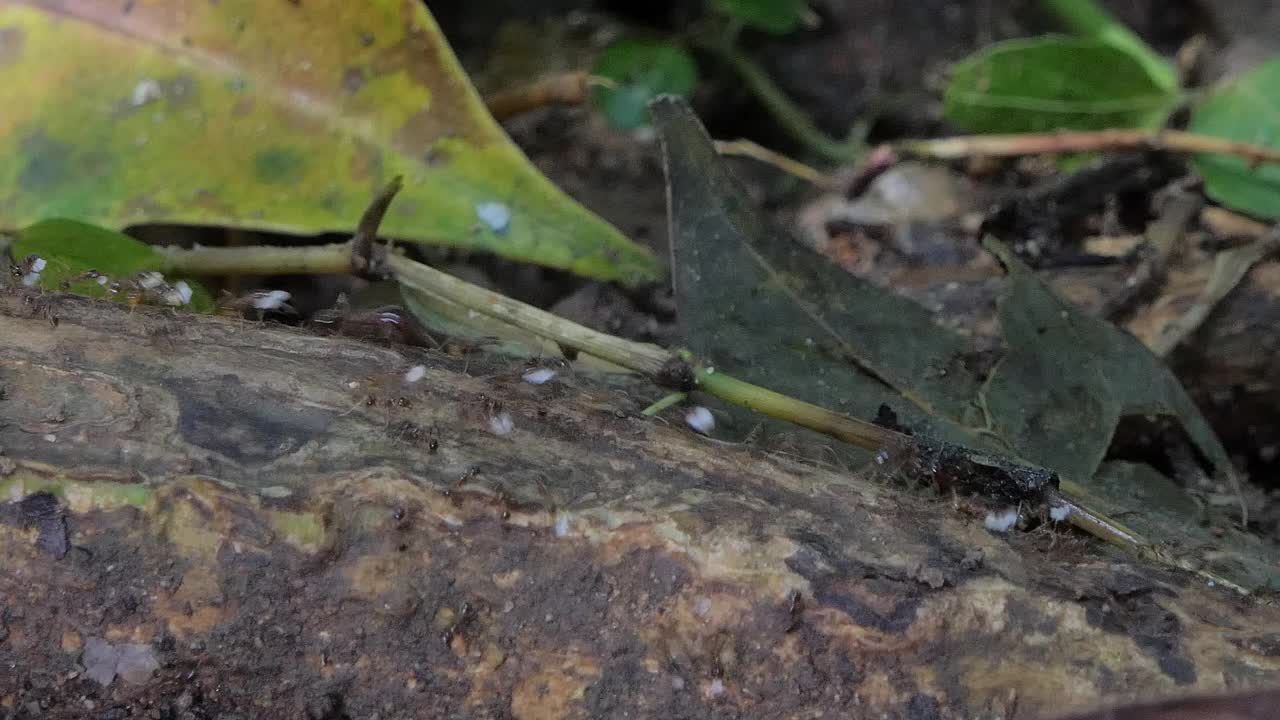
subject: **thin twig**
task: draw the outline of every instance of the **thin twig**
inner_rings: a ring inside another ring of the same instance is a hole
[[[1255,264],[1270,256],[1280,252],[1280,229],[1276,229],[1259,239],[1247,245],[1219,252],[1215,257],[1209,280],[1192,306],[1181,316],[1164,327],[1159,336],[1151,343],[1151,350],[1160,357],[1165,357],[1200,327],[1218,304],[1240,283]]]
[[[191,249],[168,247],[155,248],[166,258],[162,272],[193,275],[218,275],[237,274],[260,275],[289,274],[340,274],[353,272],[352,261],[352,242],[313,246],[196,247]]]
[[[585,104],[591,86],[612,84],[608,79],[595,77],[584,71],[574,71],[540,79],[528,85],[499,92],[484,99],[491,116],[500,121],[541,108],[554,105],[576,106]]]
[[[373,263],[373,250],[378,231],[388,207],[403,186],[402,176],[395,176],[375,198],[361,216],[356,232],[351,241],[351,265],[357,273],[368,271]]]
[[[739,139],[731,141],[714,141],[715,149],[720,155],[746,157],[772,166],[788,174],[806,181],[824,190],[836,190],[839,186],[839,180],[821,172],[810,166],[783,154],[764,147],[750,140]]]
[[[1176,251],[1183,241],[1188,224],[1203,204],[1201,196],[1175,190],[1167,194],[1157,217],[1146,229],[1145,240],[1154,251],[1137,268],[1129,277],[1123,289],[1105,302],[1100,314],[1118,325],[1135,311],[1140,302],[1155,295],[1166,279],[1168,266]]]
[[[720,42],[703,42],[699,46],[717,56],[736,72],[752,93],[765,107],[778,123],[794,137],[812,151],[837,162],[853,162],[865,152],[865,145],[859,141],[841,142],[830,137],[814,124],[807,114],[777,86],[762,67],[731,45]]]
[[[1008,157],[1032,155],[1127,150],[1155,150],[1179,153],[1208,153],[1240,156],[1254,165],[1265,163],[1280,163],[1280,151],[1264,146],[1175,130],[1104,130],[1098,131],[961,136],[928,140],[904,141],[891,145],[900,155],[919,158],[949,160],[976,157]]]

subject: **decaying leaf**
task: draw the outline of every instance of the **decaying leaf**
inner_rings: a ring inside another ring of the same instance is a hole
[[[871,419],[882,402],[897,412],[898,421],[920,433],[1007,452],[1073,480],[1063,490],[1084,508],[1100,498],[1099,513],[1147,511],[1160,522],[1142,523],[1145,536],[1174,553],[1186,553],[1191,536],[1182,531],[1194,508],[1181,487],[1172,489],[1179,502],[1134,506],[1115,496],[1083,497],[1103,460],[1119,420],[1125,415],[1152,414],[1175,417],[1213,468],[1234,479],[1230,458],[1201,414],[1168,368],[1135,338],[1061,301],[1028,270],[994,243],[990,247],[1010,269],[999,307],[1005,350],[986,375],[973,348],[964,337],[938,326],[924,309],[903,298],[852,277],[772,226],[750,203],[711,149],[710,141],[687,105],[675,98],[656,101],[651,112],[663,141],[669,182],[676,294],[690,349],[732,375],[844,413]],[[1207,565],[1180,557],[1177,565],[1205,567],[1245,588],[1268,587],[1277,575],[1273,553],[1251,537],[1228,533],[1203,538]]]
[[[419,0],[268,2],[218,2],[108,3],[92,0],[0,4],[0,63],[6,81],[0,85],[0,150],[9,160],[0,167],[0,224],[17,228],[48,217],[67,217],[116,228],[150,222],[214,224],[301,233],[348,232],[370,196],[395,175],[405,176],[404,193],[382,226],[387,236],[484,250],[585,275],[634,283],[656,278],[659,269],[650,254],[560,192],[528,162],[487,113],[428,11]]]
[[[937,325],[925,308],[848,275],[771,223],[752,205],[716,155],[713,145],[687,104],[675,98],[661,98],[650,109],[663,143],[669,187],[674,284],[687,344],[696,353],[706,357],[736,377],[855,416],[873,418],[881,404],[889,404],[905,423],[941,439],[975,441],[959,424],[969,415],[980,383],[965,340]]]
[[[1128,415],[1176,416],[1197,448],[1222,474],[1231,472],[1231,460],[1204,417],[1170,370],[1140,341],[1106,321],[1091,317],[1057,298],[1030,269],[1005,248],[993,241],[986,243],[1008,269],[1008,282],[1000,300],[999,315],[1007,352],[982,390],[983,404],[990,416],[993,430],[1022,454],[1073,478],[1089,478],[1102,462],[1119,418]]]

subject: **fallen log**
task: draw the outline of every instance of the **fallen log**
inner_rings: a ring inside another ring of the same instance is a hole
[[[190,317],[67,296],[11,293],[0,301],[0,712],[7,717],[510,717],[514,718],[663,717],[1040,718],[1127,699],[1278,684],[1280,610],[1046,524],[1030,532],[992,533],[963,500],[898,486],[862,471],[830,468],[715,442],[638,414],[658,393],[636,379],[563,372],[544,386],[527,384],[511,359],[470,360],[217,317]]]

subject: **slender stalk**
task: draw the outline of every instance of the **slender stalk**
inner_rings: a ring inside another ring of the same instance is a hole
[[[745,139],[739,139],[732,141],[714,141],[715,148],[720,155],[746,157],[772,166],[788,174],[806,181],[822,189],[833,190],[839,187],[838,179],[823,173],[804,163]]]
[[[244,274],[253,275],[286,274],[340,274],[353,272],[351,242],[315,246],[274,246],[171,248],[156,248],[165,258],[163,272],[194,275],[227,275]]]
[[[500,121],[537,109],[553,105],[577,106],[585,103],[590,85],[612,82],[603,78],[594,78],[585,71],[574,71],[540,79],[528,85],[505,90],[485,98],[486,105],[491,115]]]
[[[754,385],[717,371],[712,367],[699,368],[696,374],[698,388],[714,396],[768,416],[788,421],[867,449],[900,448],[909,447],[914,441],[909,437],[868,422],[849,417],[771,390]]]
[[[699,46],[720,58],[734,70],[780,125],[799,141],[811,150],[833,161],[842,162],[854,161],[862,155],[865,149],[861,142],[840,142],[830,137],[815,125],[805,112],[781,90],[758,64],[733,47],[714,42],[700,42]]]
[[[996,157],[1126,150],[1154,150],[1183,153],[1209,153],[1239,156],[1253,164],[1280,163],[1280,151],[1270,147],[1175,130],[1103,130],[1095,131],[962,136],[927,140],[902,141],[889,146],[898,154],[912,157],[945,160],[960,159],[977,156]]]
[[[677,404],[687,399],[689,393],[683,392],[675,392],[667,395],[653,403],[642,411],[641,415],[648,417],[656,416],[664,410]]]
[[[433,268],[400,255],[391,254],[387,259],[388,266],[400,283],[431,296],[440,297],[462,306],[516,326],[561,345],[590,354],[652,378],[659,378],[675,357],[673,353],[654,345],[630,341],[593,330],[494,292],[466,282]]]
[[[1093,0],[1041,0],[1043,6],[1055,15],[1074,33],[1104,41],[1129,53],[1145,68],[1152,79],[1164,90],[1171,92],[1177,90],[1178,82],[1174,68],[1139,37],[1109,14]]]

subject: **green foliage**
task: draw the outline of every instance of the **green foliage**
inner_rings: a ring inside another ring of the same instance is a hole
[[[0,86],[4,133],[0,131],[0,226],[21,227],[48,217],[68,217],[115,229],[146,222],[256,228],[301,234],[350,233],[371,193],[397,174],[407,178],[400,204],[382,222],[386,237],[486,251],[595,278],[641,285],[662,275],[653,254],[565,195],[536,170],[491,117],[423,3],[407,0],[212,3],[201,0],[136,3],[104,20],[100,3],[79,0],[65,3],[0,3],[5,81]]]
[[[113,279],[123,282],[143,271],[163,271],[166,259],[151,246],[123,234],[72,220],[50,219],[34,224],[18,232],[12,250],[14,258],[21,259],[34,254],[46,261],[46,265],[39,277],[38,287],[49,290],[60,290],[64,281],[72,282],[68,290],[93,297],[122,297],[111,293],[92,279],[76,281],[76,277],[89,270],[94,270]],[[199,311],[212,310],[213,303],[208,291],[194,281],[186,280],[192,289],[192,298],[187,308]]]
[[[597,88],[595,95],[596,103],[612,125],[620,129],[634,129],[649,125],[647,105],[651,99],[662,94],[686,95],[693,91],[698,79],[698,71],[695,61],[685,49],[669,42],[633,39],[625,39],[610,45],[602,54],[593,70],[594,74],[614,81],[617,86]]]
[[[806,10],[805,0],[710,0],[711,6],[716,10],[738,20],[755,29],[774,34],[785,34],[796,30],[800,25]]]
[[[1043,132],[1057,129],[1088,130],[1111,128],[1158,128],[1179,99],[1178,94],[1165,88],[1133,54],[1106,41],[1063,37],[1047,37],[998,43],[982,50],[956,65],[944,99],[944,112],[949,120],[971,131],[992,133]]]
[[[1256,144],[1280,150],[1280,59],[1273,59],[1219,87],[1195,109],[1190,125],[1190,131],[1237,141]],[[1216,200],[1230,207],[1268,218],[1280,218],[1280,166],[1268,163],[1254,168],[1243,158],[1219,154],[1205,154],[1195,158],[1195,165],[1204,178],[1207,193]]]

